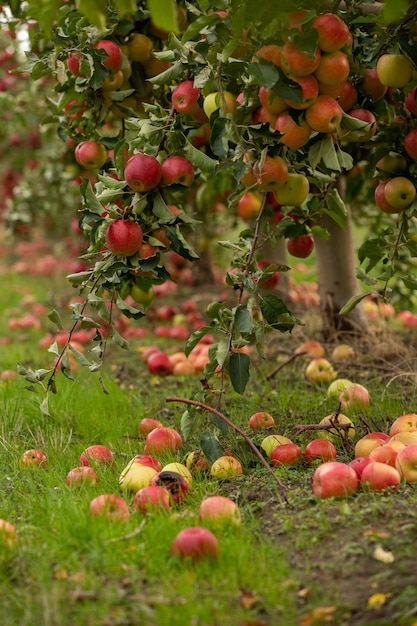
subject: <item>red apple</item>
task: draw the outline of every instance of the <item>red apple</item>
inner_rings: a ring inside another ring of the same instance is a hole
[[[186,187],[190,187],[194,181],[194,168],[190,161],[186,158],[181,156],[171,156],[164,160],[161,167],[162,171],[162,175],[161,184],[166,185],[179,184]]]
[[[256,163],[253,167],[253,173],[257,182],[257,187],[263,191],[271,191],[275,190],[286,182],[288,175],[288,168],[287,164],[283,158],[279,156],[274,157],[267,155],[262,163]]]
[[[77,163],[88,170],[100,169],[106,163],[108,156],[107,150],[103,144],[95,141],[85,141],[78,144],[75,149],[74,154]]]
[[[131,461],[132,465],[133,463],[145,466],[150,467],[157,472],[161,471],[162,465],[160,461],[155,457],[148,454],[140,453],[135,455]]]
[[[295,257],[300,258],[307,258],[313,252],[314,246],[314,241],[313,237],[309,234],[299,235],[300,236],[292,237],[288,238],[287,243],[287,249],[290,254]]]
[[[257,192],[252,191],[248,191],[243,194],[238,203],[238,213],[241,218],[245,220],[251,220],[256,218],[259,213],[262,206],[262,199],[261,195]]]
[[[20,460],[20,464],[25,467],[32,467],[30,468],[39,467],[46,467],[47,463],[47,457],[41,450],[35,449],[31,449],[24,452]]]
[[[175,88],[172,93],[171,99],[173,107],[179,112],[193,116],[193,114],[199,111],[200,107],[198,101],[201,91],[201,89],[194,87],[194,82],[189,79],[178,84]]]
[[[112,466],[114,463],[114,455],[112,451],[107,447],[103,445],[93,445],[88,447],[81,453],[80,458],[80,464],[84,466],[93,466],[101,464]]]
[[[357,101],[358,95],[357,89],[352,84],[347,81],[346,80],[343,86],[338,97],[339,104],[343,111],[347,112],[351,110]]]
[[[270,457],[272,452],[275,447],[281,445],[292,443],[291,439],[282,435],[267,435],[262,441],[260,445],[261,448],[270,459]]]
[[[317,80],[324,85],[338,85],[348,77],[350,70],[350,66],[348,58],[346,54],[340,51],[337,51],[329,53],[325,53],[321,55],[320,62],[314,74]]]
[[[333,443],[325,439],[320,438],[318,439],[314,439],[309,442],[305,448],[304,453],[304,457],[308,464],[311,465],[316,461],[322,462],[326,462],[331,461],[335,459],[337,455],[336,449]]]
[[[340,497],[346,497],[351,495],[357,491],[359,481],[358,477],[354,469],[347,464],[335,461],[329,461],[318,466],[315,471],[313,477],[313,491],[316,496],[321,498]]]
[[[160,183],[162,175],[162,167],[158,160],[154,157],[143,153],[135,154],[127,161],[124,172],[125,179],[130,188],[141,193],[145,193],[155,188]]]
[[[410,112],[415,116],[417,117],[417,86],[414,86],[408,93],[405,98],[404,101],[404,106],[406,110]]]
[[[323,95],[319,95],[315,101],[305,112],[305,118],[308,125],[315,131],[323,133],[331,133],[337,130],[342,120],[343,111],[338,102],[330,96]]]
[[[263,45],[259,50],[257,50],[254,56],[254,61],[257,61],[262,58],[273,63],[278,67],[282,66],[281,65],[281,53],[282,47],[275,44]]]
[[[260,103],[265,110],[272,115],[275,116],[285,110],[288,106],[285,100],[279,96],[273,93],[271,89],[268,89],[263,86],[260,86],[258,96]]]
[[[173,501],[178,504],[182,502],[187,496],[189,489],[189,484],[187,478],[178,473],[178,472],[166,470],[162,470],[161,472],[157,473],[151,478],[150,485],[159,486],[164,487],[169,493]]]
[[[315,101],[319,94],[319,88],[317,80],[313,75],[307,75],[309,76],[295,77],[293,80],[300,86],[301,90],[301,102],[289,99],[285,100],[286,104],[292,108],[299,110],[306,109]],[[283,109],[277,113],[279,113],[285,109]]]
[[[154,375],[163,376],[171,374],[173,370],[173,366],[168,355],[164,352],[160,351],[161,352],[155,352],[151,354],[147,361],[148,372]]]
[[[241,523],[241,517],[239,507],[231,498],[219,495],[212,495],[204,497],[201,503],[198,512],[200,520],[204,522],[231,522],[238,525]]]
[[[154,429],[164,425],[159,420],[151,418],[144,418],[140,421],[139,426],[139,433],[145,435],[146,435]]]
[[[106,232],[105,237],[106,245],[109,251],[115,255],[126,256],[130,256],[137,253],[142,245],[143,233],[141,226],[136,222],[126,219],[117,219],[111,223]]]
[[[339,50],[343,47],[352,43],[352,36],[346,23],[336,15],[332,13],[324,13],[316,18],[313,23],[313,27],[318,31],[318,45],[321,50],[325,52],[333,52]]]
[[[380,100],[384,97],[386,93],[388,88],[382,84],[378,76],[376,68],[366,68],[363,79],[361,84],[362,88],[364,94],[370,97],[373,102],[376,102]]]
[[[74,468],[68,472],[66,479],[66,484],[71,487],[75,486],[77,487],[86,484],[93,486],[97,485],[98,479],[98,475],[93,467],[81,465],[83,466]]]
[[[145,454],[155,454],[175,451],[178,446],[181,445],[181,438],[178,433],[169,427],[161,426],[151,431],[146,437],[144,450]]]
[[[71,53],[67,60],[67,67],[70,72],[71,73],[76,76],[80,76],[80,55],[76,52],[72,52],[74,53]]]
[[[249,419],[249,427],[253,429],[268,428],[275,426],[275,421],[273,417],[268,413],[263,411],[259,411],[252,415]]]
[[[162,486],[154,485],[150,485],[137,491],[135,494],[132,505],[134,511],[145,514],[155,510],[168,509],[170,505],[170,495],[168,490]]]
[[[369,457],[374,461],[384,463],[396,468],[396,459],[400,451],[407,446],[399,441],[392,440],[384,444],[380,445],[376,447],[370,452]]]
[[[195,526],[186,528],[179,532],[174,539],[171,548],[171,555],[189,559],[194,562],[197,561],[202,561],[208,558],[215,559],[218,557],[219,551],[218,541],[215,535],[207,528]]]
[[[367,465],[374,462],[369,456],[365,456],[363,457],[357,457],[349,462],[348,465],[353,468],[357,475],[360,482],[361,476],[363,471]]]
[[[357,383],[351,383],[344,388],[339,397],[339,401],[343,410],[356,409],[363,409],[370,406],[370,398],[368,390],[364,386]]]
[[[279,272],[275,271],[267,278],[263,278],[258,281],[258,286],[262,289],[266,290],[270,290],[274,289],[279,281]],[[265,260],[261,260],[256,263],[260,269],[268,270],[271,264]]]
[[[103,60],[103,64],[110,72],[115,72],[119,71],[122,67],[123,61],[123,54],[121,49],[119,45],[111,40],[104,39],[96,43],[94,47],[99,50],[104,50],[108,56]]]
[[[404,148],[407,153],[409,157],[415,161],[417,161],[417,128],[414,128],[409,131],[405,137],[404,142]]]
[[[307,340],[298,346],[294,351],[295,354],[305,353],[310,356],[317,357],[324,357],[325,353],[325,349],[322,343],[316,340]]]
[[[99,516],[103,516],[111,520],[126,520],[130,518],[130,512],[127,503],[119,496],[115,494],[101,494],[93,499],[90,503],[90,511],[95,517]]]
[[[355,445],[354,452],[356,458],[361,457],[369,457],[370,453],[377,447],[385,444],[387,439],[380,437],[375,437],[371,438],[367,435],[358,440]]]
[[[396,491],[401,480],[400,473],[393,467],[385,463],[373,461],[366,466],[363,470],[360,481],[361,486],[364,490],[377,491],[383,491],[392,488]]]
[[[279,467],[283,465],[293,466],[298,464],[301,458],[302,454],[302,449],[294,442],[284,444],[275,446],[272,451],[270,457],[271,462],[274,467]]]
[[[288,111],[284,111],[277,116],[274,127],[280,134],[279,142],[287,146],[291,149],[298,149],[305,145],[308,141],[313,130],[308,125],[304,118],[300,116],[296,122]]]
[[[386,180],[378,184],[375,190],[374,196],[375,198],[375,202],[378,208],[385,213],[392,214],[396,214],[402,212],[403,209],[398,209],[390,205],[386,198],[385,193],[385,188],[388,181]]]
[[[403,478],[408,482],[417,482],[417,444],[413,444],[405,447],[398,452],[396,459],[395,466],[398,471]]]
[[[313,73],[319,65],[321,56],[319,47],[315,49],[313,57],[304,51],[299,49],[293,42],[287,41],[282,48],[281,53],[281,66],[285,72],[289,75],[297,77],[302,76],[306,76]]]

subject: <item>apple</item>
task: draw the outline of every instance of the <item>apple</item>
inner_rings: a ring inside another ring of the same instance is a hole
[[[304,457],[309,465],[313,465],[315,461],[324,462],[332,461],[336,458],[337,454],[336,449],[333,443],[325,439],[319,438],[310,441],[306,446],[304,452]]]
[[[377,124],[376,119],[373,113],[367,109],[360,108],[349,111],[349,116],[359,120],[365,122],[366,126],[354,130],[340,129],[339,134],[340,138],[346,141],[353,142],[363,142],[368,141],[376,134],[377,128]]]
[[[170,495],[168,490],[164,487],[156,485],[149,485],[138,490],[133,497],[132,507],[134,511],[144,514],[157,510],[167,510],[170,506]]]
[[[138,463],[136,464],[142,465],[153,468],[158,472],[160,472],[162,468],[161,462],[155,457],[151,455],[142,453],[137,453],[131,460],[131,464]]]
[[[139,433],[145,435],[146,435],[153,430],[158,427],[163,426],[162,422],[156,419],[152,418],[144,418],[140,421],[139,426]]]
[[[114,463],[114,455],[112,451],[106,446],[97,444],[88,447],[81,453],[80,458],[80,465],[86,466],[107,465],[112,466]]]
[[[171,67],[171,63],[165,60],[159,59],[152,53],[149,59],[142,64],[145,75],[148,78],[152,78],[166,71]],[[155,52],[159,52],[157,49]]]
[[[393,207],[400,210],[406,208],[412,204],[416,196],[416,188],[411,180],[403,176],[399,176],[387,181],[384,191],[387,202]]]
[[[354,361],[356,358],[356,353],[354,349],[351,345],[342,343],[335,346],[332,352],[332,357],[335,361],[348,362]]]
[[[187,158],[180,156],[171,156],[164,160],[161,167],[162,173],[161,183],[166,186],[174,184],[179,184],[186,187],[190,187],[193,183],[195,174],[193,165],[191,163]]]
[[[150,485],[161,486],[167,489],[173,501],[178,504],[182,502],[187,496],[189,489],[189,483],[186,477],[175,471],[163,470],[151,477]]]
[[[122,491],[130,491],[135,492],[142,488],[148,486],[151,482],[151,480],[158,472],[152,467],[138,463],[136,463],[133,458],[122,471],[119,478],[119,486]]]
[[[302,110],[307,108],[315,101],[319,94],[319,86],[316,78],[312,75],[308,75],[306,76],[294,77],[293,81],[298,84],[301,90],[301,101],[302,102],[290,99],[285,99],[286,105],[294,109]],[[277,114],[284,110],[282,108],[281,111],[277,111]]]
[[[376,447],[384,445],[387,441],[383,438],[370,438],[366,435],[358,440],[355,445],[354,452],[355,458],[362,457],[368,457],[370,454]]]
[[[414,128],[409,131],[405,137],[404,142],[404,148],[407,153],[409,157],[415,161],[417,161],[417,128]]]
[[[358,98],[358,94],[357,90],[354,85],[347,81],[346,80],[339,94],[338,99],[339,104],[343,111],[347,112],[351,110],[355,104]]]
[[[29,449],[23,453],[22,458],[21,456],[20,462],[21,466],[26,467],[32,468],[39,467],[46,467],[47,463],[47,457],[41,450],[35,449]]]
[[[324,85],[337,85],[348,78],[350,70],[350,66],[348,58],[346,54],[339,50],[334,52],[324,53],[321,56],[320,62],[314,73],[317,80]]]
[[[366,68],[364,74],[361,84],[362,90],[365,95],[369,97],[374,102],[381,100],[385,95],[387,91],[387,86],[383,85],[380,80],[377,72],[376,68]]]
[[[405,209],[399,209],[394,207],[390,205],[386,198],[385,193],[385,188],[388,181],[386,180],[379,183],[375,190],[374,196],[375,198],[375,202],[378,208],[385,213],[392,214],[396,214],[400,213]]]
[[[275,426],[275,421],[272,415],[264,411],[260,411],[253,414],[249,419],[249,427],[253,429],[257,429],[268,428]]]
[[[275,447],[279,445],[283,445],[293,443],[290,438],[280,435],[269,435],[263,439],[260,445],[261,449],[264,451],[268,458],[270,458],[272,452]]]
[[[300,206],[307,198],[309,193],[310,187],[308,179],[304,174],[289,172],[284,183],[279,185],[275,190],[274,194],[277,201],[281,206]]]
[[[95,141],[83,141],[75,147],[74,155],[78,164],[88,170],[100,169],[106,162],[108,158],[108,154],[104,145]]]
[[[105,237],[106,246],[112,254],[120,256],[130,256],[137,253],[142,244],[143,236],[143,232],[141,226],[136,222],[126,219],[117,219],[110,224],[106,232]]]
[[[191,487],[193,480],[192,474],[187,466],[181,463],[177,462],[173,462],[164,466],[161,471],[164,472],[175,472],[179,474],[184,477],[187,481],[189,487]]]
[[[231,498],[219,495],[210,495],[204,497],[199,507],[198,513],[200,520],[204,522],[221,523],[230,522],[237,525],[241,525],[241,514],[238,506]]]
[[[403,88],[411,81],[413,74],[413,65],[409,58],[403,54],[383,54],[378,59],[376,68],[378,77],[381,82],[384,86],[398,88]]]
[[[122,67],[123,63],[123,54],[121,49],[119,45],[111,40],[104,39],[96,43],[94,47],[98,50],[103,50],[106,52],[107,56],[102,62],[104,66],[111,72],[115,72],[119,71]]]
[[[198,562],[208,559],[217,559],[219,552],[219,546],[217,538],[209,529],[203,527],[196,526],[184,528],[176,535],[171,546],[171,556],[177,556],[183,559],[189,559],[194,562]]]
[[[417,444],[412,444],[405,447],[398,452],[396,459],[395,466],[398,471],[403,478],[408,482],[417,482]]]
[[[417,432],[415,431],[411,432],[403,431],[404,432],[399,432],[391,437],[389,441],[397,441],[402,442],[405,446],[417,444]]]
[[[260,164],[259,161],[253,165],[253,172],[258,188],[263,191],[272,191],[276,190],[286,182],[288,177],[288,167],[286,162],[282,157],[278,156],[274,157],[267,155]]]
[[[399,416],[392,424],[390,428],[389,434],[390,438],[400,432],[413,432],[417,431],[417,414],[413,413],[407,413]]]
[[[281,53],[282,47],[275,44],[268,44],[263,46],[255,52],[253,61],[259,61],[259,59],[263,59],[269,61],[278,67],[282,66],[281,65]]]
[[[336,427],[325,430],[319,432],[319,437],[326,439],[336,444],[341,441],[346,434],[349,438],[353,439],[355,435],[355,429],[352,421],[345,415],[341,413],[336,414],[330,414],[321,419],[319,423],[322,426],[334,426]],[[340,425],[346,425],[348,426],[347,430],[336,428]]]
[[[313,22],[313,26],[318,32],[318,45],[321,50],[325,52],[334,52],[342,48],[347,45],[350,45],[352,41],[352,36],[346,23],[336,15],[332,13],[325,13],[315,18]]]
[[[216,92],[209,93],[204,99],[203,104],[203,109],[208,118],[209,118],[214,111],[220,110],[221,116],[232,115],[236,114],[237,106],[236,97],[231,93],[227,91],[223,91],[222,93]]]
[[[258,93],[259,102],[266,111],[272,115],[275,116],[288,108],[287,101],[277,95],[273,93],[271,89],[268,89],[263,86],[260,86]]]
[[[201,117],[203,114],[207,122],[208,118],[200,106],[198,102],[201,93],[201,89],[194,87],[194,82],[189,79],[178,84],[173,91],[171,98],[172,104],[175,110],[183,114],[189,115],[192,117]]]
[[[12,549],[15,545],[17,541],[17,535],[15,526],[10,522],[4,519],[0,519],[0,544],[4,547],[8,549]]]
[[[150,59],[153,48],[153,41],[145,34],[135,32],[130,38],[127,45],[128,47],[128,55],[130,60],[133,61],[143,63]]]
[[[389,173],[396,174],[404,172],[407,168],[407,160],[401,155],[397,153],[393,152],[389,152],[376,163],[376,168],[381,171]]]
[[[401,481],[401,475],[397,469],[387,464],[373,461],[363,469],[360,480],[361,488],[367,491],[384,491],[387,489],[392,489],[397,490],[398,486]]]
[[[150,374],[161,376],[165,376],[171,374],[173,370],[173,367],[169,357],[165,352],[159,351],[159,352],[152,353],[147,361],[147,367]]]
[[[104,81],[101,88],[103,92],[110,92],[119,90],[123,84],[124,80],[124,75],[122,70],[119,70],[118,72],[108,75]]]
[[[295,121],[288,111],[284,111],[276,116],[274,129],[280,133],[279,142],[294,150],[302,147],[307,143],[311,135],[312,131],[303,117],[301,116]]]
[[[274,467],[279,467],[283,465],[294,466],[298,464],[302,456],[302,449],[296,443],[290,442],[292,443],[281,444],[274,447],[271,452],[270,457],[271,462]]]
[[[362,456],[364,457],[359,457],[355,458],[348,463],[349,466],[353,468],[357,475],[360,482],[360,480],[361,476],[364,469],[367,465],[374,462],[369,456]]]
[[[304,353],[310,356],[317,357],[325,357],[325,349],[322,343],[316,340],[307,340],[298,346],[294,351],[295,354],[300,354]]]
[[[311,382],[318,384],[328,385],[338,376],[332,365],[328,360],[322,357],[316,357],[310,361],[305,370],[305,377]]]
[[[94,517],[103,516],[110,520],[115,520],[120,521],[130,519],[130,513],[128,505],[123,499],[123,498],[115,494],[101,494],[90,501],[90,510]]]
[[[263,203],[261,194],[257,192],[253,191],[248,191],[243,194],[238,203],[238,214],[242,219],[247,220],[251,220],[256,218],[260,211]]]
[[[145,446],[144,450],[145,454],[153,454],[173,452],[181,445],[181,438],[178,433],[176,433],[169,427],[161,426],[154,429],[147,435],[145,442]]]
[[[295,77],[306,76],[313,73],[317,68],[320,62],[321,55],[318,47],[314,50],[313,56],[304,51],[299,49],[292,41],[287,41],[283,46],[281,52],[281,66],[285,73]]]
[[[66,480],[66,484],[71,487],[77,487],[86,484],[93,486],[97,485],[98,479],[98,475],[93,467],[87,466],[82,465],[82,466],[74,468],[67,473]]]
[[[346,497],[354,494],[358,488],[359,480],[355,470],[347,464],[335,461],[328,461],[318,466],[315,470],[313,477],[313,492],[316,496],[321,498],[340,497]]]
[[[405,109],[417,117],[417,86],[414,86],[408,93],[405,98],[404,101],[404,105]]]
[[[363,409],[370,406],[370,398],[368,390],[364,386],[357,383],[352,383],[346,386],[339,396],[339,401],[341,405],[342,410],[357,409]]]
[[[67,61],[67,67],[70,73],[77,77],[81,76],[80,71],[80,55],[76,52],[72,52],[68,58]]]
[[[141,193],[145,193],[155,188],[160,183],[162,175],[162,168],[160,162],[154,157],[143,153],[139,153],[133,155],[127,162],[125,167],[124,174],[125,179],[130,188]]]
[[[405,444],[404,444],[399,441],[391,441],[377,446],[370,452],[369,457],[374,461],[384,463],[396,468],[396,459],[398,454],[402,449],[406,448]]]
[[[331,133],[337,130],[342,120],[343,112],[341,107],[334,97],[324,95],[320,95],[305,112],[305,118],[308,125],[315,131],[323,133]]]
[[[242,474],[243,470],[242,466],[240,462],[237,458],[227,455],[223,455],[215,460],[212,464],[210,468],[210,472],[213,477],[225,479],[234,477]]]
[[[210,468],[210,464],[208,460],[203,451],[199,450],[194,450],[189,453],[186,458],[186,465],[191,472],[194,473],[207,472]]]
[[[140,304],[146,309],[151,305],[155,297],[155,293],[151,285],[148,290],[141,289],[137,284],[133,284],[130,291],[130,295],[136,303]]]

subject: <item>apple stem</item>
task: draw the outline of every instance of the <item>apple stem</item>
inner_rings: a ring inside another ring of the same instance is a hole
[[[191,405],[208,411],[214,414],[224,421],[230,427],[237,433],[243,437],[246,442],[271,475],[278,486],[281,495],[284,502],[288,504],[288,500],[284,486],[256,446],[244,431],[234,424],[231,420],[218,410],[201,402],[179,397],[169,397],[165,399],[168,402],[179,402]]]

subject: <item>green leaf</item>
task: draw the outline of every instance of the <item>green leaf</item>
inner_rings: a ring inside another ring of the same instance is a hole
[[[340,309],[339,314],[339,315],[344,316],[351,312],[363,299],[374,293],[373,291],[369,291],[359,295],[351,297],[345,305]]]
[[[69,344],[69,348],[74,355],[75,358],[79,365],[89,367],[90,363],[86,358],[82,352],[81,352],[77,349],[71,344]]]
[[[77,0],[77,7],[80,12],[87,17],[92,24],[101,30],[104,30],[106,25],[106,19],[107,7],[108,5],[107,0]]]
[[[346,229],[347,219],[348,215],[346,206],[337,189],[333,188],[327,195],[326,198],[326,202],[327,212],[332,218],[342,229]]]
[[[158,218],[159,223],[164,224],[171,223],[175,221],[176,217],[169,210],[163,198],[159,192],[155,194],[152,209],[153,214]]]
[[[123,16],[127,14],[133,14],[136,12],[137,8],[137,4],[135,0],[115,0],[115,4],[118,9],[121,16]]]
[[[42,413],[47,416],[50,416],[49,407],[49,398],[47,394],[39,406]]]
[[[210,326],[206,326],[198,329],[192,333],[186,342],[185,346],[184,351],[187,357],[188,357],[191,352],[196,345],[200,342],[202,338],[212,330]]]
[[[142,311],[133,307],[125,302],[120,296],[118,296],[116,302],[117,307],[126,317],[138,320],[147,315]]]
[[[207,433],[201,433],[200,441],[201,449],[211,464],[218,458],[224,455],[224,449],[217,438],[214,433],[211,432]]]
[[[336,171],[341,171],[341,169],[335,148],[334,141],[331,136],[327,136],[322,142],[321,150],[321,154],[324,165],[329,169]]]
[[[90,181],[85,178],[82,182],[80,186],[80,191],[82,195],[85,205],[91,211],[100,215],[102,215],[104,211],[104,207],[98,200],[95,194]]]
[[[180,230],[177,224],[176,226],[167,226],[167,236],[171,244],[172,249],[186,259],[192,261],[199,259],[199,257],[195,251],[191,247],[185,239]]]
[[[234,352],[230,357],[228,371],[233,389],[239,394],[243,394],[249,379],[250,359],[248,355],[240,352]]]
[[[222,339],[217,343],[216,356],[216,360],[219,366],[223,367],[226,361],[229,354],[230,347],[230,343],[228,337]]]
[[[185,156],[187,157],[194,167],[200,169],[202,172],[213,173],[218,165],[218,161],[208,156],[200,150],[193,146],[188,140],[184,146],[183,151]]]
[[[152,21],[156,27],[168,32],[179,33],[178,23],[177,19],[176,2],[173,0],[147,0],[147,5],[150,12]]]
[[[163,72],[155,76],[147,79],[148,81],[154,84],[165,85],[181,76],[183,71],[183,64],[179,61],[171,65],[172,66],[167,69]]]
[[[291,331],[295,324],[301,323],[292,314],[283,301],[276,295],[271,294],[260,298],[260,306],[262,314],[266,322],[273,328],[282,332]]]
[[[48,315],[48,319],[54,324],[56,325],[59,330],[63,330],[64,328],[61,318],[57,310],[53,309]]]
[[[240,305],[236,308],[235,319],[235,324],[237,329],[242,333],[250,333],[252,329],[251,324],[251,315],[249,311],[245,305]]]
[[[399,21],[403,17],[409,6],[409,0],[386,0],[383,6],[382,13],[382,21],[386,24],[390,24]]]
[[[61,0],[30,0],[29,5],[29,13],[31,16],[35,16],[42,30],[49,36],[51,31],[52,26],[57,14],[59,8],[61,4]]]
[[[120,347],[125,350],[128,350],[129,345],[127,341],[119,334],[113,326],[111,333],[111,339]]]

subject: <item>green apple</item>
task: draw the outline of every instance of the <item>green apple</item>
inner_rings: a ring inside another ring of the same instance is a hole
[[[378,77],[382,84],[388,87],[401,88],[405,87],[411,80],[413,75],[413,65],[409,58],[403,54],[383,54],[378,60],[376,68]]]
[[[210,117],[213,112],[220,109],[223,116],[226,114],[234,114],[237,108],[235,96],[231,93],[225,90],[222,95],[220,92],[213,92],[207,95],[204,99],[203,104],[203,108],[206,115]]]
[[[289,205],[290,206],[300,206],[306,199],[309,192],[309,182],[307,178],[304,174],[296,173],[289,173],[286,182],[275,190],[275,197],[278,203],[283,206]]]
[[[407,167],[407,162],[405,158],[401,155],[397,153],[390,152],[379,160],[376,164],[376,168],[381,171],[389,173],[397,173],[404,172]]]
[[[388,181],[385,186],[385,196],[388,203],[393,207],[397,209],[402,209],[411,205],[416,197],[416,189],[413,183],[407,178],[403,176],[398,176]]]
[[[119,480],[119,486],[122,491],[131,491],[135,492],[144,487],[148,486],[153,476],[157,474],[157,472],[154,468],[140,464],[139,462],[135,462],[135,458],[127,465],[121,473]]]
[[[151,286],[146,292],[138,286],[134,284],[131,288],[130,293],[131,296],[136,303],[142,304],[146,308],[150,306],[153,301],[155,294]]]
[[[349,385],[353,382],[347,379],[341,378],[333,381],[329,386],[327,392],[327,396],[330,397],[339,397],[340,393]]]

